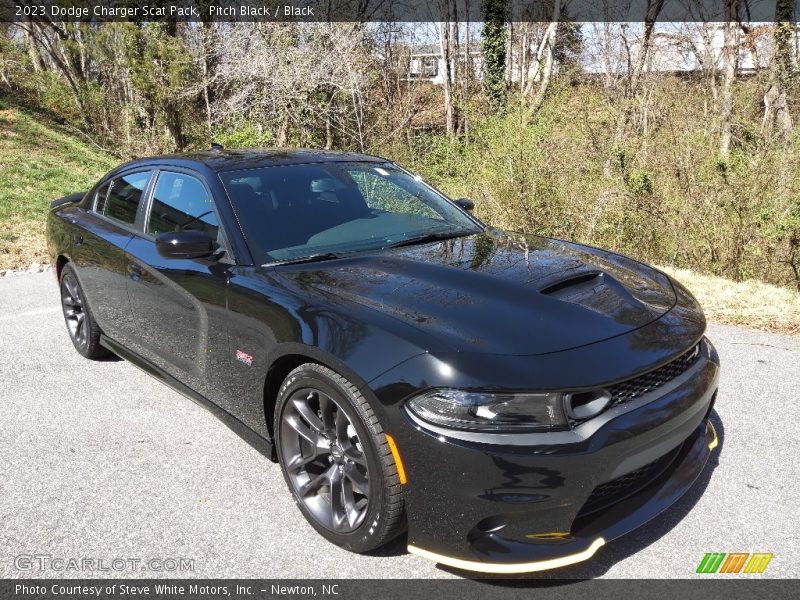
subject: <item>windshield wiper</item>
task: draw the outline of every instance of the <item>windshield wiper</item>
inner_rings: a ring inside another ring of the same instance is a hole
[[[277,260],[263,264],[262,267],[271,267],[283,265],[308,263],[319,262],[341,258],[342,255],[331,252],[322,253],[314,254],[302,257],[285,259],[286,260]]]
[[[384,248],[395,248],[405,246],[421,244],[438,241],[446,240],[464,236],[473,233],[469,231],[461,231],[459,232],[444,232],[432,233],[416,237],[406,239],[384,246]]]

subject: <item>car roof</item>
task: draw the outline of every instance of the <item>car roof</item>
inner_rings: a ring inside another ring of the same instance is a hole
[[[213,149],[203,151],[157,156],[139,159],[126,163],[124,167],[166,164],[177,166],[191,166],[200,163],[215,172],[240,170],[281,165],[335,162],[389,162],[388,159],[362,154],[322,150],[302,149]]]

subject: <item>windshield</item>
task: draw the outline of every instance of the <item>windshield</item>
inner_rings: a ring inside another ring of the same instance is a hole
[[[453,237],[480,232],[479,226],[450,201],[413,176],[389,164],[372,162],[333,162],[327,163],[277,166],[219,173],[258,264],[295,260],[322,254],[354,252],[413,242],[417,238]]]

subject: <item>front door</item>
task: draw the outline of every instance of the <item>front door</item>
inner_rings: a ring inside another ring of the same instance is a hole
[[[134,237],[127,246],[128,291],[138,333],[132,349],[210,400],[223,404],[220,374],[223,370],[228,353],[227,327],[225,318],[229,269],[232,265],[217,258],[187,259],[164,258],[156,251],[155,238],[161,233],[183,230],[199,230],[207,232],[221,242],[223,238],[212,198],[199,176],[185,172],[161,170],[157,174],[142,233]]]

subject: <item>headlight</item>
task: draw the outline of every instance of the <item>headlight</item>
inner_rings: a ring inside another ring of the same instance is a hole
[[[568,422],[563,409],[562,394],[553,393],[495,394],[470,392],[451,389],[431,390],[406,402],[407,409],[421,419],[429,423],[450,428],[497,432],[505,431],[509,432],[536,431],[568,428]]]

